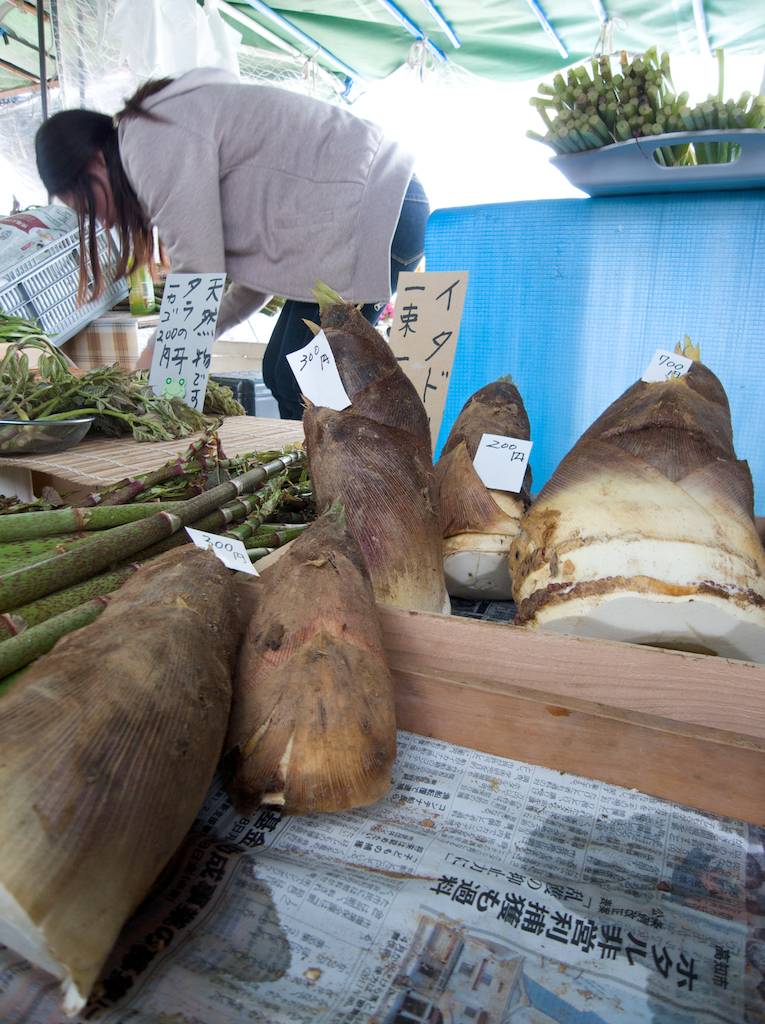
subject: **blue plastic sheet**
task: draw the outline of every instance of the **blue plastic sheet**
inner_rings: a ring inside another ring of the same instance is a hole
[[[737,455],[748,460],[753,474],[758,515],[765,512],[765,190],[526,202],[440,210],[430,217],[426,242],[427,270],[470,270],[470,279],[459,342],[437,452],[466,399],[478,388],[504,374],[511,374],[522,393],[532,424],[534,491],[539,489],[588,425],[642,374],[657,347],[671,349],[687,333],[701,348],[702,359],[720,378],[730,399]]]

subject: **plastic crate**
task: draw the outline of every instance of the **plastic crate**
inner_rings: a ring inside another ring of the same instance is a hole
[[[241,372],[226,376],[212,375],[212,380],[231,389],[234,397],[244,408],[247,415],[278,419],[280,416],[277,402],[270,391],[265,385],[261,375],[248,372]]]
[[[572,184],[593,197],[613,195],[682,191],[748,189],[765,187],[765,130],[724,130],[710,130],[669,133],[659,136],[634,139],[579,153],[556,156],[550,160]],[[664,167],[653,158],[655,151],[663,147],[685,145],[689,143],[726,143],[741,146],[737,159],[727,163]]]
[[[437,452],[466,399],[476,390],[503,374],[511,374],[522,393],[531,421],[533,487],[538,491],[579,436],[612,401],[641,376],[656,348],[671,348],[687,333],[701,348],[702,359],[720,378],[730,402],[737,455],[751,464],[758,515],[765,514],[765,453],[762,406],[765,393],[765,269],[761,241],[765,234],[765,190],[522,202],[440,210],[431,215],[426,234],[427,270],[469,270],[470,280]]]
[[[18,262],[0,276],[0,309],[7,314],[37,320],[56,346],[60,345],[128,294],[127,280],[114,278],[112,257],[113,247],[109,247],[107,231],[99,226],[98,233],[100,262],[105,284],[104,290],[97,300],[78,306],[77,299],[79,272],[79,233],[73,231]]]

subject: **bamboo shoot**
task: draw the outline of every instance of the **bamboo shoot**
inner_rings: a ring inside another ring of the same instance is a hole
[[[204,798],[218,762],[229,713],[231,664],[238,630],[234,592],[227,570],[211,553],[192,549],[166,556],[137,572],[120,590],[97,621],[63,639],[23,675],[0,701],[0,784],[3,794],[0,810],[0,941],[61,980],[64,1012],[71,1015],[80,1011],[124,922],[142,900],[190,826]]]

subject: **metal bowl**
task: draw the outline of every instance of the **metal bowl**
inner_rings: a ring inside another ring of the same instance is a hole
[[[15,455],[41,454],[59,452],[75,446],[87,433],[95,418],[90,416],[68,420],[0,420],[0,456]]]

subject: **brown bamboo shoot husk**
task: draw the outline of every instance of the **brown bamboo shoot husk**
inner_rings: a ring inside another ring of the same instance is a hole
[[[564,459],[523,520],[521,533],[512,546],[511,559],[519,621],[562,631],[765,661],[765,555],[754,525],[751,477],[747,464],[735,457],[727,398],[717,378],[703,364],[694,364],[685,377],[660,383],[636,382],[591,426]]]
[[[234,595],[227,570],[211,553],[186,549],[172,552],[139,570],[120,590],[96,622],[62,639],[51,652],[38,660],[0,702],[0,783],[3,795],[0,810],[0,940],[61,980],[66,1014],[76,1013],[83,1005],[122,926],[146,894],[190,826],[210,784],[221,750],[230,706],[231,666],[238,628]]]
[[[530,425],[520,394],[510,378],[502,378],[477,391],[465,405],[453,426],[436,467],[436,480],[439,494],[445,576],[451,596],[470,598],[485,597],[508,599],[513,595],[508,560],[510,545],[519,530],[521,518],[530,501],[531,472],[528,468],[520,493],[493,490],[486,487],[473,466],[473,460],[484,433],[530,439]]]
[[[354,405],[340,412],[307,404],[303,420],[312,482],[319,511],[323,511],[339,500],[344,507],[349,529],[361,549],[377,601],[405,609],[448,614],[450,606],[443,575],[441,541],[434,476],[429,453],[409,432],[386,425],[358,413]],[[373,406],[378,385],[371,385],[363,399]]]
[[[337,811],[372,803],[388,791],[396,741],[393,686],[386,662],[372,590],[360,550],[347,529],[343,514],[336,508],[320,518],[287,547],[279,563],[247,587],[252,609],[237,669],[224,764],[228,787],[235,804],[245,814],[264,804],[278,805],[288,812]]]
[[[342,383],[356,412],[384,425],[406,430],[432,455],[429,422],[423,403],[414,385],[402,370],[390,346],[375,328],[363,317],[357,308],[347,303],[337,303],[322,309],[322,325],[333,353]],[[370,391],[370,385],[375,385],[375,389]]]

